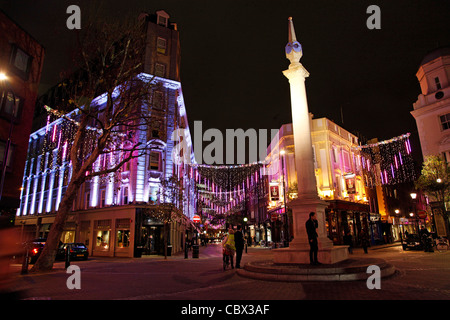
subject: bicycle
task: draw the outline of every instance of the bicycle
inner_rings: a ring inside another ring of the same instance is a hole
[[[439,252],[441,252],[449,250],[449,243],[448,239],[441,237],[439,237],[434,241],[433,246]]]

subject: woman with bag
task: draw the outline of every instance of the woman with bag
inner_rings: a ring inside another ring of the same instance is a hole
[[[222,242],[223,252],[223,265],[224,271],[231,261],[231,268],[234,269],[233,258],[234,258],[234,254],[236,250],[234,236],[234,231],[230,225],[230,227],[228,231],[228,235],[224,238]]]

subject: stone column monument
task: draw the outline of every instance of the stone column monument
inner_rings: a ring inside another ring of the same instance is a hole
[[[291,264],[309,264],[309,244],[305,224],[309,217],[309,212],[316,212],[319,227],[317,231],[319,248],[318,261],[324,264],[331,264],[348,259],[347,246],[333,246],[332,242],[327,236],[325,222],[325,208],[328,207],[328,203],[320,199],[318,195],[314,167],[314,160],[308,107],[305,84],[305,78],[310,75],[300,62],[302,55],[302,48],[296,37],[292,17],[289,17],[289,41],[286,47],[286,55],[290,62],[289,69],[282,72],[289,81],[290,87],[292,119],[295,153],[295,164],[298,182],[298,198],[289,203],[293,213],[293,233],[294,238],[289,247],[273,250],[274,258],[274,263]]]

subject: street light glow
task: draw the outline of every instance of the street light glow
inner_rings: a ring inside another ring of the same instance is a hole
[[[7,77],[5,73],[1,72],[0,73],[0,81],[8,80],[7,79]]]

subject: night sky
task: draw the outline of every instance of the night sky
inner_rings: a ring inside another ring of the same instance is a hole
[[[101,13],[119,18],[124,15],[138,15],[141,11],[153,12],[164,9],[178,25],[181,41],[181,82],[191,130],[195,119],[203,121],[203,129],[216,128],[221,130],[243,128],[274,129],[292,121],[291,116],[288,80],[281,73],[290,65],[283,52],[288,38],[288,16],[293,17],[298,41],[303,45],[303,56],[301,62],[310,73],[306,81],[309,108],[315,117],[326,117],[354,133],[358,132],[367,139],[376,137],[380,140],[388,139],[408,132],[412,134],[412,147],[416,155],[421,153],[415,121],[410,112],[421,90],[415,75],[422,59],[427,52],[439,46],[450,44],[450,0],[399,1],[374,1],[354,0],[338,1],[236,0],[232,1],[216,0],[154,0],[100,1],[24,0],[0,1],[0,8],[47,48],[40,88],[41,93],[59,81],[59,74],[70,62],[70,47],[74,32],[66,29],[66,8],[73,3],[80,6],[82,16],[94,6]],[[374,4],[381,8],[381,30],[369,30],[365,24],[370,15],[366,13],[367,7]]]

